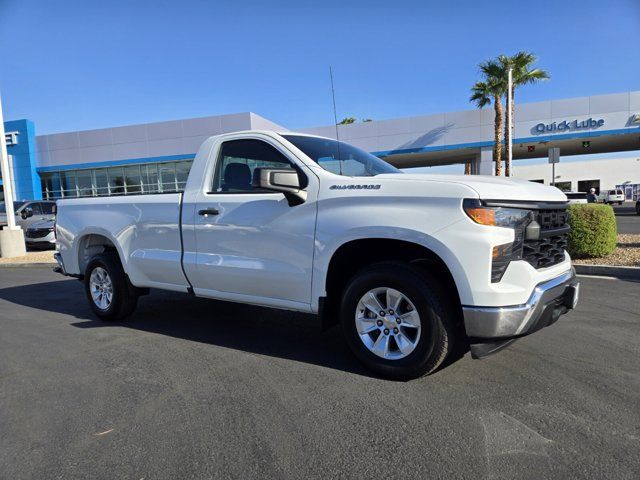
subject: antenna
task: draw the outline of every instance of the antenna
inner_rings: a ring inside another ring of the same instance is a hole
[[[333,79],[332,68],[331,66],[329,67],[330,73],[330,77],[332,94],[333,104],[334,121],[336,132],[337,150],[339,165],[339,170],[341,176],[342,174],[342,169],[340,149],[339,131],[337,119],[336,103],[335,98],[335,92]]]

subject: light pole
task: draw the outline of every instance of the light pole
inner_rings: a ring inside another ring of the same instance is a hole
[[[555,186],[556,181],[555,168],[555,164],[560,162],[560,148],[558,147],[554,147],[549,149],[549,161],[552,165],[552,175],[551,186]]]
[[[512,72],[512,68],[509,68],[508,73],[507,105],[506,109],[507,117],[507,123],[506,142],[508,146],[508,155],[507,160],[506,171],[509,172],[509,176],[512,176],[512,156],[513,158],[512,150],[513,146],[512,137],[512,110],[511,106],[512,102],[512,89],[513,85]]]
[[[12,173],[9,166],[2,108],[1,94],[0,96],[0,171],[2,175],[5,204],[5,208],[7,219],[7,226],[0,230],[0,256],[9,258],[26,255],[26,253],[23,230],[15,224],[15,216],[13,204],[14,199]]]

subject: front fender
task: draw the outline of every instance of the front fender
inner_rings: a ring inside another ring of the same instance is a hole
[[[326,287],[327,277],[331,260],[340,247],[352,241],[378,239],[399,240],[415,244],[427,249],[440,258],[449,269],[456,285],[461,299],[471,295],[471,285],[463,267],[454,253],[442,242],[433,236],[416,230],[400,227],[390,227],[370,226],[348,229],[343,235],[324,238],[319,234],[316,239],[312,291],[312,311],[317,312],[319,308],[319,298],[327,296]]]

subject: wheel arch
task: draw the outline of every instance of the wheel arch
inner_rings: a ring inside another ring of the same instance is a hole
[[[80,275],[84,275],[85,270],[91,258],[100,253],[107,252],[115,252],[121,265],[125,268],[122,256],[114,241],[107,235],[101,232],[86,232],[76,240],[77,245],[76,250],[76,259]]]
[[[356,272],[370,264],[386,261],[395,261],[412,263],[418,266],[423,270],[441,280],[446,291],[451,295],[451,299],[456,307],[461,309],[460,292],[452,271],[440,255],[433,250],[423,245],[406,240],[386,238],[362,238],[348,241],[339,246],[333,253],[329,261],[324,282],[326,297],[320,299],[320,312],[323,327],[328,327],[336,323],[338,307],[342,293],[347,284]]]

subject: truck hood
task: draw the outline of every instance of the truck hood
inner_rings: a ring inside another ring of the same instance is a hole
[[[405,174],[383,174],[375,176],[376,180],[383,180],[390,179],[402,181],[425,182],[437,182],[461,184],[473,189],[481,199],[512,200],[559,201],[567,201],[566,196],[557,188],[525,180],[481,175],[448,175],[403,173]]]

